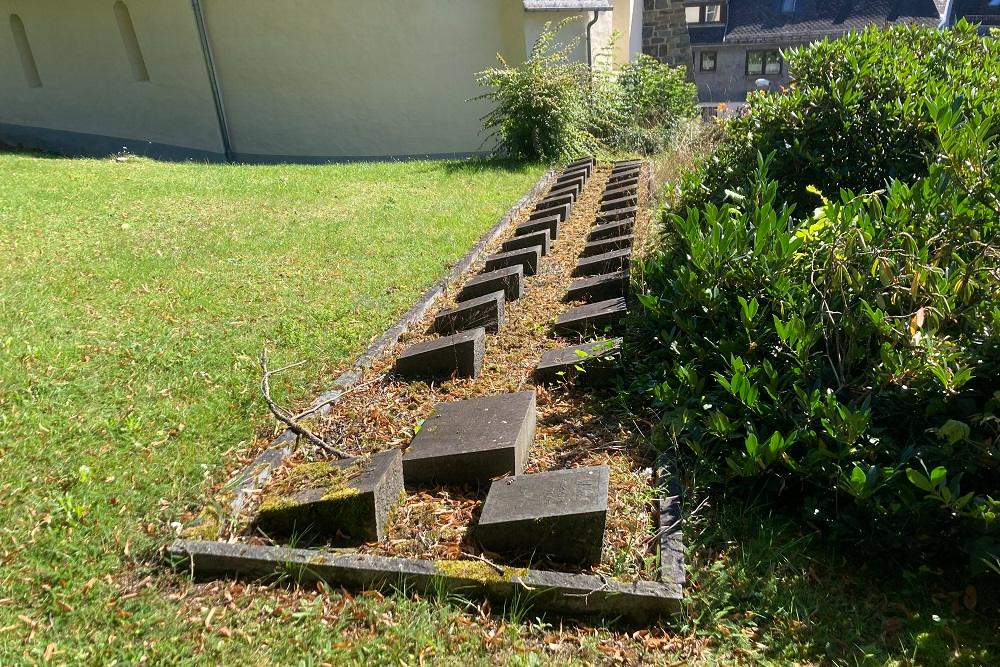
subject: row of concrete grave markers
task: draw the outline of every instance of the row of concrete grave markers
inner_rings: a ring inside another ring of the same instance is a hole
[[[608,501],[609,469],[604,466],[523,475],[527,454],[535,436],[536,400],[533,390],[438,404],[412,440],[404,455],[397,449],[373,455],[364,461],[341,461],[330,464],[335,476],[308,474],[287,494],[271,500],[265,495],[255,524],[267,533],[287,533],[308,525],[336,543],[358,543],[382,538],[389,511],[401,495],[404,485],[475,484],[489,488],[475,534],[486,551],[510,557],[548,558],[559,562],[592,563],[600,562]],[[456,306],[436,313],[433,330],[441,337],[411,346],[396,359],[395,373],[414,380],[478,376],[482,368],[486,332],[497,333],[503,325],[505,303],[523,296],[525,276],[534,276],[593,172],[596,162],[591,156],[569,164],[499,253],[486,258],[484,272],[468,281],[458,293]]]

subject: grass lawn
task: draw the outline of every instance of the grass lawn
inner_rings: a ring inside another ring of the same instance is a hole
[[[162,574],[156,551],[170,537],[169,523],[200,498],[234,456],[271,428],[271,422],[257,394],[257,354],[267,340],[275,364],[303,360],[307,363],[281,377],[275,393],[285,403],[303,405],[376,335],[382,332],[536,181],[542,167],[510,169],[473,163],[427,162],[317,166],[213,166],[130,159],[124,161],[52,159],[25,154],[0,154],[0,641],[0,665],[26,661],[87,662],[206,659],[292,660],[317,653],[339,641],[335,628],[308,623],[308,612],[294,630],[266,596],[248,601],[237,617],[208,623],[198,609],[187,609],[177,579]],[[406,642],[387,640],[390,651],[409,652]]]
[[[302,406],[437,278],[536,180],[542,168],[509,169],[475,163],[419,163],[306,167],[258,167],[52,159],[0,152],[0,665],[34,663],[446,664],[607,662],[679,664],[686,659],[713,664],[996,664],[999,655],[996,591],[879,554],[851,554],[761,506],[747,507],[744,498],[688,496],[690,591],[686,616],[667,630],[594,627],[538,618],[523,602],[501,610],[441,596],[383,595],[234,582],[198,584],[166,571],[158,551],[173,535],[170,523],[199,504],[239,456],[272,433],[273,424],[257,395],[257,354],[266,340],[275,366],[304,359],[273,388],[280,402]]]

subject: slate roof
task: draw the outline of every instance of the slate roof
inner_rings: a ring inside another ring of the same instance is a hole
[[[980,23],[986,26],[1000,26],[1000,6],[990,6],[989,0],[954,0],[951,23],[957,22],[960,18],[964,17],[972,23]]]
[[[523,0],[523,8],[527,11],[609,11],[614,8],[609,0]]]
[[[698,26],[693,24],[688,26],[690,40],[693,45],[706,44],[716,44],[720,43],[724,40],[726,32],[726,27],[717,25],[709,26]]]
[[[914,23],[922,25],[937,26],[941,20],[940,0],[797,0],[794,13],[782,14],[778,0],[731,0],[728,4],[728,21],[723,41],[727,43],[793,43],[838,36],[850,31],[860,31],[872,25],[885,26],[895,23]]]

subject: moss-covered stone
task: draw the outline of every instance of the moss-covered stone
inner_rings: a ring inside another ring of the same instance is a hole
[[[262,497],[254,526],[271,537],[298,535],[342,545],[353,545],[380,539],[389,509],[396,503],[402,486],[402,476],[399,452],[395,450],[369,458],[301,464],[267,486]]]
[[[440,560],[435,563],[435,569],[438,575],[478,580],[485,583],[508,582],[514,581],[526,575],[528,568],[518,568],[494,566],[481,561],[463,560]]]

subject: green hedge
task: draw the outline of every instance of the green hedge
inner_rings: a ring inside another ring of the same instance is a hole
[[[812,523],[872,536],[964,549],[975,567],[996,565],[1000,477],[1000,151],[1000,47],[964,25],[952,31],[910,28],[866,32],[798,51],[788,57],[795,85],[787,94],[753,98],[749,114],[728,124],[724,142],[704,171],[686,181],[682,201],[693,206],[666,216],[662,252],[648,262],[634,391],[663,415],[656,442],[685,451],[699,479],[759,493],[763,485],[777,499],[799,505]]]

